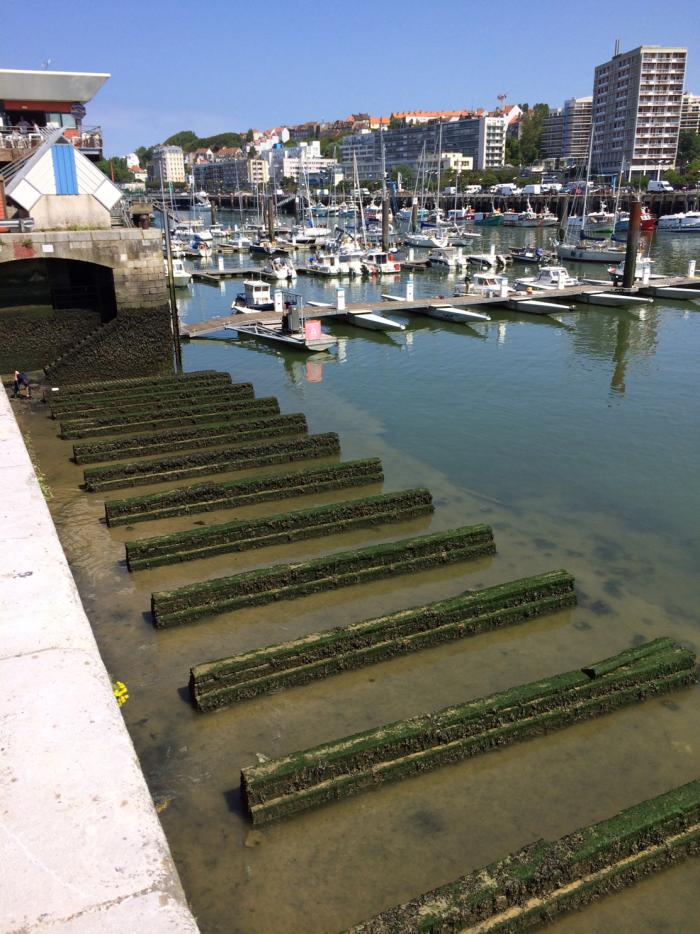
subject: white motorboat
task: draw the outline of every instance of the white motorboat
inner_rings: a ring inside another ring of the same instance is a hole
[[[192,276],[186,269],[182,259],[173,257],[172,261],[173,281],[175,288],[187,288],[191,282]],[[166,259],[164,263],[166,278],[168,275],[168,264]]]
[[[497,253],[493,249],[488,253],[475,253],[467,254],[466,258],[469,263],[478,267],[483,270],[492,269],[496,269],[500,267],[505,267],[508,263],[510,258],[505,255]]]
[[[486,314],[465,309],[461,309],[451,305],[446,304],[442,305],[432,305],[427,307],[427,313],[429,317],[450,322],[471,324],[476,321],[491,321],[490,316]]]
[[[289,281],[297,278],[297,271],[291,259],[287,256],[274,256],[261,268],[261,275],[276,281]]]
[[[506,277],[491,272],[487,273],[476,273],[467,275],[464,285],[458,285],[455,289],[455,297],[470,295],[489,297],[501,296],[505,289],[507,294],[511,294],[514,290],[509,284]]]
[[[245,251],[249,250],[253,244],[253,242],[242,230],[236,230],[228,237],[227,244],[228,248],[234,250]]]
[[[404,331],[406,326],[396,321],[373,312],[369,309],[358,309],[358,310],[346,313],[343,318],[347,323],[369,330],[388,331],[395,330]]]
[[[428,249],[439,248],[448,246],[447,236],[441,234],[436,230],[426,229],[420,232],[406,234],[404,241],[405,245],[411,247]]]
[[[252,313],[260,311],[274,310],[274,304],[269,283],[258,280],[247,280],[243,282],[244,288],[244,292],[238,294],[232,303],[231,308],[236,311],[244,313]]]
[[[568,287],[577,286],[581,284],[580,280],[571,276],[565,268],[560,266],[545,266],[540,269],[537,276],[516,278],[514,282],[516,291],[523,291],[556,290]]]
[[[461,250],[454,247],[441,247],[431,250],[428,256],[428,264],[432,267],[454,270],[466,266],[466,261]]]
[[[364,254],[363,261],[363,268],[369,275],[382,274],[398,274],[401,269],[401,265],[392,254],[379,250],[369,250]]]

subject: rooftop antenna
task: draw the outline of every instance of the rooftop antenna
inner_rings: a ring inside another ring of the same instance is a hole
[[[48,58],[41,62],[41,67],[43,70],[47,70],[51,63],[51,60],[52,59]]]
[[[501,110],[502,110],[504,106],[504,102],[507,98],[507,93],[503,93],[496,96],[499,102],[499,106]]]
[[[620,40],[619,38],[615,40],[614,53],[614,57],[618,56],[620,53]]]

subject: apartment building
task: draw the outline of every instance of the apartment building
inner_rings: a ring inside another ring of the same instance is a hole
[[[543,157],[550,160],[558,160],[562,157],[563,144],[564,108],[550,108],[549,113],[543,122],[541,142],[541,149]]]
[[[644,45],[625,53],[616,53],[610,61],[595,68],[592,110],[593,140],[593,169],[598,172],[611,173],[624,172],[627,177],[660,173],[675,166],[681,115],[687,52],[685,48]]]
[[[269,164],[262,158],[253,158],[247,160],[246,168],[247,178],[248,182],[252,185],[262,185],[268,182],[270,177]]]
[[[152,159],[147,168],[147,176],[149,184],[160,184],[162,170],[162,182],[167,183],[184,183],[186,178],[184,153],[181,147],[172,145],[156,146],[153,151]]]
[[[197,190],[204,190],[210,193],[227,192],[234,192],[240,190],[248,180],[247,170],[247,160],[239,157],[219,160],[210,163],[206,162],[193,165],[194,185]]]
[[[683,95],[681,111],[680,130],[696,133],[700,133],[700,95],[696,95],[686,91]]]
[[[442,151],[469,157],[473,166],[479,169],[498,167],[505,163],[505,145],[507,125],[507,118],[502,115],[485,115],[442,124],[430,123],[385,131],[357,133],[340,140],[341,163],[347,177],[352,177],[354,160],[356,160],[360,179],[369,180],[381,180],[383,163],[387,171],[405,166],[416,172],[421,160],[435,160],[440,147],[439,142],[441,133]]]

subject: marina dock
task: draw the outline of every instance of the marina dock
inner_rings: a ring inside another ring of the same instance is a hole
[[[625,297],[653,297],[656,293],[670,298],[700,300],[700,278],[678,276],[655,280],[653,285],[638,284],[627,290],[611,285],[578,285],[550,291],[544,290],[490,297],[475,295],[458,296],[440,295],[408,301],[402,299],[400,295],[390,298],[384,297],[377,301],[346,305],[343,311],[346,320],[362,312],[383,316],[398,312],[430,313],[447,306],[457,309],[489,311],[500,307],[526,314],[552,314],[573,310],[575,303],[598,304],[593,300],[596,296]],[[219,315],[203,321],[182,325],[181,334],[184,339],[196,338],[241,323],[273,324],[281,317],[271,310],[257,313]],[[340,311],[334,306],[326,307],[313,306],[313,317],[319,319],[337,317]]]

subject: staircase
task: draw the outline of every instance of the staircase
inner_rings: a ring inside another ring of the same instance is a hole
[[[120,199],[110,210],[111,228],[133,228],[134,226],[132,218],[124,199]]]

